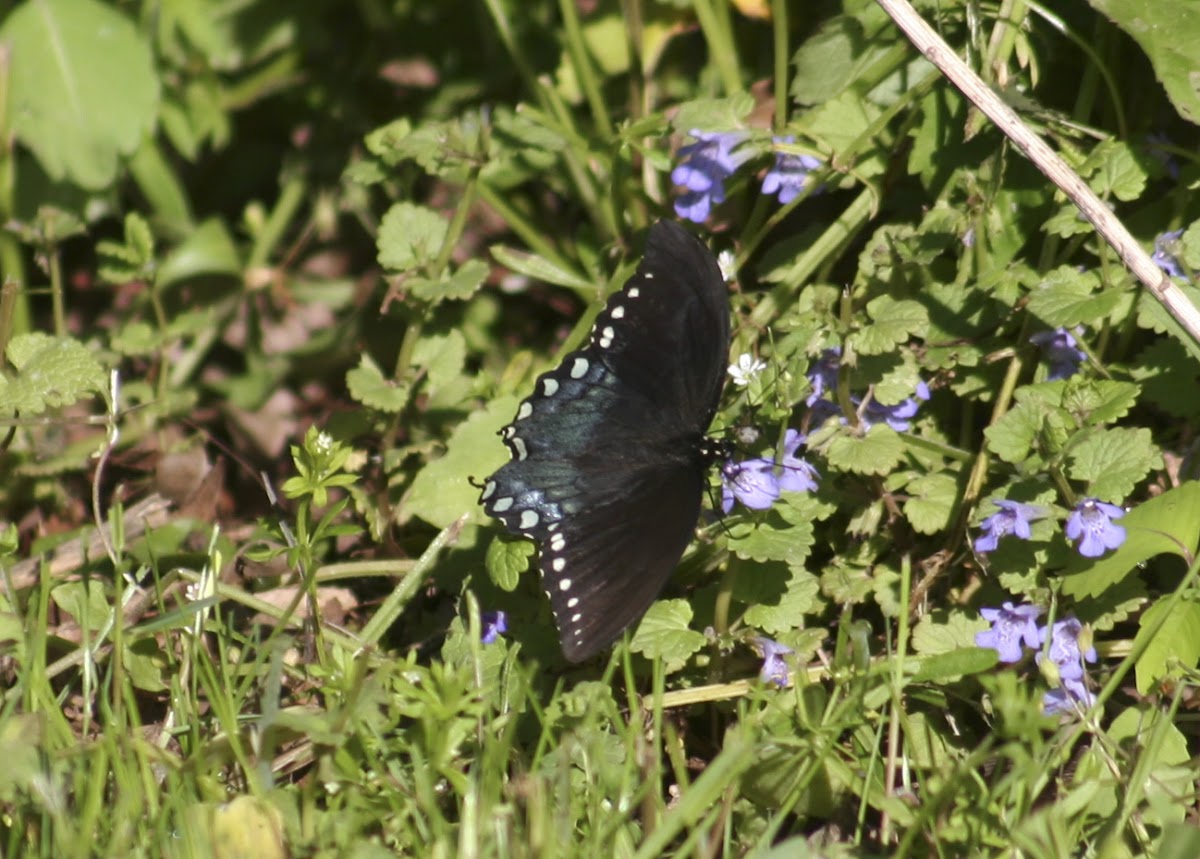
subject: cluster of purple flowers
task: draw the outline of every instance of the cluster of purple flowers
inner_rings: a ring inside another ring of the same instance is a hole
[[[975,634],[975,644],[996,650],[1002,663],[1016,663],[1023,658],[1025,648],[1038,650],[1037,663],[1046,677],[1057,685],[1043,697],[1044,712],[1052,715],[1074,710],[1076,704],[1085,709],[1095,703],[1095,697],[1085,683],[1085,663],[1096,663],[1097,651],[1089,644],[1085,650],[1079,640],[1085,629],[1077,618],[1068,617],[1049,626],[1038,626],[1036,621],[1042,609],[1031,605],[1015,606],[1006,600],[1000,608],[983,608],[980,613],[991,625],[991,629]]]
[[[734,150],[749,138],[749,134],[743,131],[709,132],[693,129],[688,133],[695,141],[681,147],[678,152],[678,162],[671,174],[672,183],[684,189],[674,203],[677,215],[697,223],[706,221],[713,205],[725,200],[725,183],[754,153],[751,149]],[[811,180],[810,174],[821,166],[821,160],[811,155],[776,152],[776,162],[763,178],[762,193],[777,195],[780,203],[787,204],[796,198]],[[795,137],[774,138],[776,143],[792,144]]]
[[[858,411],[859,419],[864,429],[869,429],[875,423],[885,423],[895,431],[902,432],[910,429],[912,419],[917,415],[920,404],[930,398],[929,388],[923,380],[918,380],[913,396],[893,405],[884,405],[872,398],[863,406],[861,397],[855,395],[850,398]],[[812,411],[814,421],[820,423],[840,412],[836,404],[824,395],[835,388],[840,367],[841,351],[837,346],[826,350],[807,374],[811,390],[805,402]],[[847,422],[843,414],[840,421]]]
[[[1092,498],[1083,498],[1067,518],[1064,530],[1068,539],[1077,543],[1077,549],[1082,556],[1092,558],[1099,557],[1109,550],[1116,549],[1125,542],[1127,530],[1113,521],[1124,516],[1126,512],[1119,506]],[[1000,538],[1010,535],[1028,541],[1032,536],[1030,523],[1047,515],[1047,511],[1042,507],[1004,499],[993,499],[992,504],[1001,509],[981,522],[981,533],[973,543],[976,553],[984,554],[997,550]]]
[[[752,509],[768,509],[783,492],[810,492],[816,489],[819,475],[815,468],[795,454],[807,438],[795,429],[788,429],[785,434],[782,457],[778,465],[772,457],[762,457],[739,461],[729,460],[721,467],[722,485],[722,510],[727,513],[732,509],[735,500]]]
[[[1053,330],[1036,333],[1030,337],[1030,342],[1040,347],[1044,357],[1049,364],[1048,381],[1067,379],[1074,375],[1087,356],[1078,346],[1077,340],[1072,332],[1065,328],[1060,327]]]

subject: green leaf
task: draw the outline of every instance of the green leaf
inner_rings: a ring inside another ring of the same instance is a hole
[[[1154,689],[1158,681],[1168,677],[1184,677],[1200,663],[1200,603],[1187,599],[1178,600],[1172,608],[1170,598],[1165,598],[1150,606],[1139,620],[1139,631],[1134,643],[1135,648],[1149,636],[1153,635],[1136,664],[1136,686],[1140,693],[1147,694]],[[1163,625],[1156,630],[1160,621]]]
[[[94,632],[98,631],[106,625],[111,612],[104,586],[97,580],[64,583],[56,587],[50,592],[50,597],[61,610],[75,620],[81,627],[85,627]]]
[[[1139,388],[1136,384],[1106,380],[1089,380],[1072,377],[1063,388],[1061,406],[1077,419],[1080,425],[1099,425],[1113,422],[1125,417],[1138,400]]]
[[[830,442],[826,454],[830,466],[835,470],[860,474],[888,474],[902,461],[905,451],[904,441],[897,432],[885,424],[874,424],[863,437],[848,431],[835,436]]]
[[[754,518],[731,525],[728,547],[738,557],[759,562],[782,561],[793,566],[802,565],[814,543],[812,523],[820,506],[811,496],[797,493],[786,493],[760,518]]]
[[[504,537],[498,537],[489,544],[486,555],[485,564],[488,574],[493,583],[504,591],[511,592],[516,589],[521,574],[530,568],[530,562],[535,553],[534,543],[524,539],[511,539]]]
[[[224,222],[216,217],[203,221],[178,247],[173,250],[161,264],[157,273],[157,282],[160,287],[190,282],[199,277],[217,275],[240,279],[243,265],[239,252]]]
[[[877,355],[891,352],[897,344],[904,343],[914,336],[922,336],[928,325],[928,314],[924,306],[915,301],[894,299],[885,295],[868,302],[866,310],[873,322],[849,335],[846,340],[856,353],[864,355]]]
[[[1082,324],[1096,324],[1112,313],[1114,309],[1129,298],[1123,291],[1110,289],[1094,294],[1099,285],[1099,277],[1092,271],[1080,272],[1070,266],[1063,266],[1048,273],[1043,279],[1040,285],[1031,292],[1028,303],[1028,310],[1050,327],[1071,327]]]
[[[988,441],[990,450],[1005,461],[1014,464],[1023,462],[1031,455],[1034,443],[1038,437],[1046,420],[1049,411],[1043,403],[1031,400],[1018,403],[1002,416],[1000,420],[985,429],[984,434]]]
[[[868,44],[860,21],[851,16],[839,16],[824,22],[797,50],[792,60],[794,72],[790,93],[797,103],[809,106],[821,103],[838,94],[851,80],[861,61],[861,56]]]
[[[677,107],[672,126],[680,132],[687,133],[694,129],[705,131],[727,131],[743,127],[743,121],[754,107],[754,98],[748,93],[739,93],[729,97],[718,99],[698,99],[682,103]]]
[[[1131,376],[1137,381],[1144,398],[1174,418],[1194,420],[1200,413],[1200,398],[1195,395],[1200,388],[1200,364],[1189,356],[1185,348],[1178,341],[1167,338],[1158,338],[1140,353],[1130,371]]]
[[[380,370],[369,355],[363,354],[357,367],[347,372],[346,377],[347,389],[351,397],[369,408],[388,413],[398,413],[406,405],[412,388],[406,384],[399,384],[383,376]]]
[[[1112,196],[1123,201],[1139,199],[1145,189],[1147,174],[1126,142],[1111,140],[1103,140],[1094,148],[1081,168],[1080,173],[1089,177],[1089,183],[1098,196],[1105,197]]]
[[[805,615],[811,613],[819,603],[820,584],[816,576],[802,568],[792,568],[790,576],[784,584],[784,591],[770,602],[759,602],[747,609],[743,617],[746,623],[773,636],[798,628]]]
[[[1168,333],[1186,348],[1194,361],[1200,362],[1200,344],[1182,327],[1159,301],[1147,289],[1140,293],[1137,303],[1137,323],[1139,327],[1152,330],[1158,333]],[[1189,302],[1200,311],[1200,288],[1192,284],[1176,282],[1176,287]]]
[[[703,634],[689,628],[693,613],[689,603],[684,599],[657,600],[650,608],[639,624],[633,636],[630,647],[633,652],[642,654],[652,660],[660,659],[664,661],[668,672],[679,670],[691,656],[705,646],[707,640]]]
[[[1195,125],[1200,125],[1200,92],[1197,88],[1195,76],[1200,66],[1200,9],[1191,4],[1150,2],[1146,0],[1090,0],[1091,5],[1102,13],[1139,44],[1153,66],[1158,79],[1164,86],[1168,96],[1180,115]]]
[[[34,153],[43,169],[53,180],[66,180],[89,190],[104,190],[116,181],[123,157],[131,156],[155,124],[159,98],[159,85],[150,48],[131,20],[109,4],[88,0],[41,0],[17,5],[0,28],[0,41],[12,46],[8,70],[8,118],[13,134]]]
[[[461,378],[465,364],[466,354],[466,343],[462,334],[457,330],[451,330],[444,335],[431,335],[423,337],[418,341],[413,351],[412,360],[413,365],[425,369],[426,386],[431,393],[435,392],[445,386],[456,382]]]
[[[990,629],[990,624],[979,615],[956,612],[948,614],[939,611],[924,616],[913,629],[912,638],[912,647],[915,652],[926,655],[948,653],[968,648],[975,648],[975,634]]]
[[[471,513],[477,522],[487,519],[478,504],[479,490],[470,483],[470,479],[482,480],[508,460],[508,451],[497,437],[498,430],[511,419],[519,402],[512,395],[492,400],[484,410],[475,412],[457,426],[447,441],[445,455],[428,463],[418,472],[411,485],[407,499],[407,510],[437,528],[445,528],[465,513]]]
[[[444,273],[439,279],[415,278],[406,281],[405,285],[412,294],[425,302],[432,303],[448,300],[464,300],[471,297],[483,283],[488,273],[488,266],[480,260],[468,260],[452,274]]]
[[[18,372],[14,378],[0,378],[0,414],[20,414],[26,417],[41,414],[48,410],[71,404],[89,394],[106,392],[106,372],[85,346],[69,338],[58,338],[39,332],[15,335],[8,345],[7,354],[9,361]]]
[[[1154,469],[1162,468],[1163,462],[1161,454],[1152,441],[1150,430],[1146,428],[1109,428],[1092,431],[1079,443],[1072,448],[1069,457],[1071,465],[1067,474],[1073,479],[1089,482],[1089,495],[1117,502],[1130,494],[1136,484]]]
[[[401,202],[393,205],[383,217],[377,235],[378,259],[383,266],[393,272],[405,272],[428,265],[441,253],[447,235],[447,223],[435,210],[407,202]]]
[[[591,296],[595,295],[596,288],[594,284],[572,272],[562,268],[540,256],[516,250],[505,245],[497,245],[491,247],[490,252],[499,263],[512,271],[526,276],[537,281],[566,287]]]
[[[905,488],[908,498],[904,506],[904,513],[914,530],[921,534],[932,535],[948,527],[955,505],[958,493],[958,481],[952,474],[937,473],[920,477],[908,483]]]
[[[1099,559],[1089,560],[1073,552],[1063,583],[1063,593],[1076,599],[1102,595],[1105,590],[1137,570],[1138,565],[1159,554],[1177,554],[1190,563],[1200,545],[1200,517],[1195,514],[1200,508],[1200,482],[1187,482],[1140,504],[1129,511],[1118,521],[1127,531],[1126,541],[1112,553]]]

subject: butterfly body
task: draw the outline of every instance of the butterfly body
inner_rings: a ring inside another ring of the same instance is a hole
[[[599,651],[642,615],[661,590],[690,541],[699,513],[707,470],[717,453],[704,437],[720,400],[729,346],[729,313],[724,282],[711,251],[677,224],[662,221],[651,228],[642,265],[597,317],[587,345],[538,378],[531,396],[521,403],[515,420],[500,432],[513,458],[485,482],[480,503],[511,532],[539,542],[539,567],[567,659],[579,662]]]

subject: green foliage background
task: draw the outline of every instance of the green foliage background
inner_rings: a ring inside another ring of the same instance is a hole
[[[0,348],[0,473],[0,856],[746,855],[1196,855],[1197,746],[1189,713],[1200,656],[1198,611],[1200,348],[1044,177],[906,42],[874,2],[407,0],[364,2],[28,0],[0,5]],[[507,539],[478,507],[475,484],[507,458],[496,435],[541,373],[584,340],[603,299],[634,271],[646,227],[672,212],[674,155],[694,130],[742,132],[747,158],[700,234],[736,266],[734,349],[768,365],[747,387],[729,385],[714,432],[753,424],[765,433],[754,454],[769,456],[787,427],[804,427],[821,486],[760,511],[706,518],[663,597],[605,660],[574,668],[563,664],[527,542]],[[1200,12],[1183,0],[1066,5],[919,3],[919,12],[1090,185],[1148,250],[1166,233],[1183,295],[1198,304]],[[1053,678],[974,646],[982,608],[1008,600],[1079,618],[1101,654],[1088,673],[1097,706],[1057,719],[1041,714]],[[1062,520],[1084,496],[1126,506],[1124,545],[1098,559],[1083,558],[1063,535]],[[993,498],[1042,506],[1031,540],[972,551]],[[785,207],[759,189],[779,150],[822,159],[809,189]],[[1072,330],[1088,358],[1071,378],[1054,380],[1031,335],[1060,327]],[[907,429],[862,424],[854,402],[903,403],[925,382],[932,394]],[[831,404],[844,420],[813,418],[811,374],[834,347],[843,356]],[[757,679],[763,636],[790,646],[793,684],[783,689]],[[481,645],[480,612],[507,611],[507,636]]]

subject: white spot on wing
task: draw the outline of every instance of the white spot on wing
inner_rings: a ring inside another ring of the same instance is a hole
[[[582,617],[582,613],[575,613],[571,618],[571,623],[577,623]]]
[[[570,608],[574,608],[579,602],[578,598],[573,597],[568,600],[567,607]]]
[[[644,278],[651,281],[654,277],[654,272],[647,271],[643,273]]]
[[[565,545],[565,537],[560,533],[552,534],[550,541],[549,541],[551,549],[556,552],[561,552]],[[559,523],[555,523],[556,526]]]
[[[527,418],[533,413],[532,405],[528,402],[523,402],[520,406],[517,415],[517,420],[522,420]]]
[[[616,305],[612,310],[610,315],[612,319],[618,320],[623,318],[625,314],[625,308],[621,305]]]
[[[569,591],[572,584],[572,580],[568,578],[564,578],[559,581],[559,589],[564,592]]]
[[[539,516],[535,511],[531,510],[522,511],[519,523],[519,528],[523,530],[531,529],[537,525],[539,521]]]
[[[607,349],[612,345],[614,334],[614,330],[611,326],[607,326],[602,330],[599,342],[600,347]]]
[[[565,559],[561,557],[557,557],[552,560],[551,565],[552,569],[556,572],[562,572],[566,565]]]
[[[489,480],[485,486],[481,495],[481,501],[486,501],[493,495],[496,489],[496,485],[495,481],[491,481]]]
[[[574,379],[581,379],[587,372],[589,367],[589,363],[586,358],[580,357],[575,358],[570,371],[570,376]]]
[[[557,392],[559,388],[558,382],[552,378],[547,378],[543,380],[543,392],[544,396],[549,397],[554,396]]]
[[[508,497],[503,497],[496,500],[492,507],[493,512],[498,513],[502,513],[508,511],[512,506],[515,500],[510,496]]]
[[[640,291],[638,287],[630,287],[628,291],[628,296],[631,298],[636,298],[640,296]]]
[[[527,449],[523,440],[518,437],[514,437],[509,440],[516,454],[518,461],[523,461],[528,455]]]

